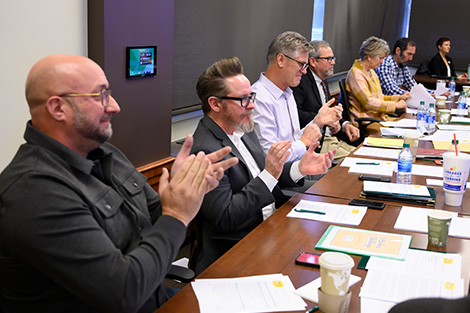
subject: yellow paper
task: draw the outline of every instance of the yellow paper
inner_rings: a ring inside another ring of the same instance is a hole
[[[395,138],[383,138],[371,137],[367,137],[367,145],[370,146],[385,147],[402,148],[404,140],[403,139]]]
[[[446,150],[450,147],[450,143],[447,141],[433,141],[434,149],[437,149]],[[461,152],[470,152],[470,142],[466,140],[462,140],[461,142],[460,139],[458,145],[459,147]]]
[[[401,236],[390,233],[374,233],[353,231],[349,229],[340,229],[331,242],[331,244],[337,247],[367,251],[371,253],[379,252],[385,254],[398,255],[402,246],[403,239]]]

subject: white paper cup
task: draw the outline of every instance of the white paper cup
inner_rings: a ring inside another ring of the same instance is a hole
[[[469,173],[470,165],[470,155],[465,153],[458,153],[458,155],[453,151],[451,152],[447,152],[443,154],[443,187],[445,195],[445,204],[451,206],[461,206],[463,195],[466,189],[466,185]]]
[[[354,260],[348,255],[344,253],[334,252],[323,252],[319,259],[321,282],[321,288],[322,292],[332,295],[346,295],[349,290],[349,281],[351,270],[354,265]]]
[[[444,106],[445,107],[446,102],[447,98],[444,96],[437,96],[436,99],[436,107],[440,106]]]

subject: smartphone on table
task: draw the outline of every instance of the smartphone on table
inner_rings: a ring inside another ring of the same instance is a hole
[[[301,252],[297,257],[295,260],[295,264],[300,265],[311,267],[318,268],[320,267],[319,263],[319,259],[320,255],[318,254],[311,253],[307,252]]]

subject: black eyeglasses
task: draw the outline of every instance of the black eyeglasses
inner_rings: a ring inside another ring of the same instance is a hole
[[[240,101],[240,105],[244,108],[248,106],[251,100],[252,101],[254,102],[256,97],[256,93],[255,92],[251,92],[249,96],[241,97],[233,97],[227,96],[217,97],[218,99],[225,100],[233,100]]]
[[[109,89],[103,89],[98,93],[87,93],[81,94],[73,93],[58,95],[61,97],[86,97],[90,96],[94,97],[95,96],[99,96],[103,107],[106,108],[109,106],[109,101],[111,94],[111,89],[107,88]]]
[[[299,64],[302,70],[305,70],[309,65],[308,61],[307,63],[305,63],[301,62],[283,53],[282,53],[284,56],[293,61],[294,61]]]
[[[334,57],[318,57],[315,59],[323,59],[327,61],[329,63],[331,63],[335,61],[336,59],[336,57],[332,56]]]

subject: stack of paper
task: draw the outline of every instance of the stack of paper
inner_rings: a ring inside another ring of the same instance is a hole
[[[301,287],[296,290],[296,294],[300,295],[301,297],[305,299],[313,302],[318,303],[318,290],[321,286],[321,279],[319,276],[318,278],[307,284]],[[361,277],[354,275],[350,275],[349,283],[349,287],[353,286],[355,284],[361,280]]]
[[[398,156],[401,150],[399,149],[374,148],[366,147],[362,146],[358,150],[354,152],[354,155],[372,156],[374,157],[385,158],[394,159],[398,159]]]
[[[426,233],[428,232],[427,215],[430,209],[403,206],[398,217],[394,227],[396,229]],[[470,233],[467,231],[470,227],[470,219],[458,217],[456,212],[450,212],[453,216],[450,227],[449,232],[449,236],[452,236],[464,238],[470,238]]]
[[[301,200],[287,215],[287,217],[308,219],[325,222],[352,225],[359,225],[367,211],[367,207],[335,204],[311,201],[305,200]]]
[[[273,274],[238,278],[218,279],[197,279],[191,284],[198,300],[201,313],[210,313],[260,312],[305,311],[306,304],[301,297],[295,294],[295,289],[289,277],[281,274]]]
[[[366,137],[364,141],[364,145],[367,146],[379,147],[390,148],[402,148],[403,146],[404,139],[392,138],[386,138],[370,137]]]
[[[420,106],[420,102],[423,101],[425,102],[425,107],[428,108],[430,102],[434,103],[435,101],[433,97],[428,93],[425,87],[421,84],[417,84],[412,87],[412,88],[410,92],[411,97],[406,100],[407,107],[412,108],[418,109]]]
[[[411,128],[415,129],[416,127],[416,119],[409,119],[405,118],[397,121],[394,121],[380,122],[383,126],[392,127],[407,128]]]
[[[361,301],[361,312],[372,312],[376,313],[387,312],[390,307],[397,303],[414,298],[432,297],[455,298],[459,298],[464,296],[464,282],[461,276],[461,264],[462,260],[460,254],[448,254],[428,251],[409,249],[405,260],[401,261],[378,258],[371,257],[367,265],[368,272],[360,293]]]

